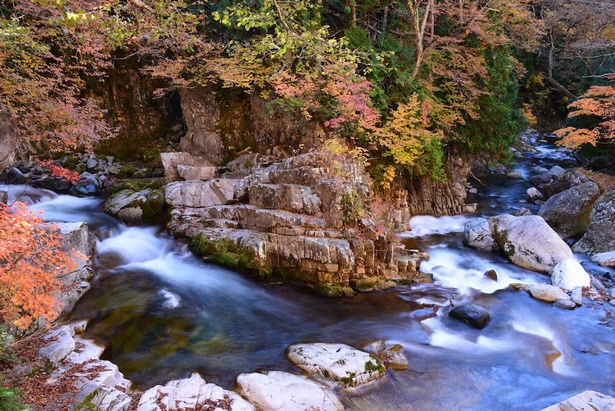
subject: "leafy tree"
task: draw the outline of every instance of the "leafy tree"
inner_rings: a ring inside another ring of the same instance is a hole
[[[87,86],[103,79],[116,63],[116,54],[120,51],[132,56],[153,59],[164,59],[193,48],[200,43],[195,34],[197,17],[190,13],[180,12],[188,6],[181,0],[144,2],[140,0],[121,1],[117,0],[59,0],[51,2],[46,0],[17,0],[4,3],[0,11],[0,104],[11,116],[20,135],[20,149],[23,154],[41,149],[64,152],[81,147],[90,148],[100,140],[112,136],[114,131],[105,120],[104,103],[94,97]]]
[[[59,308],[55,295],[61,290],[57,276],[70,270],[74,264],[72,253],[65,252],[62,248],[57,227],[51,224],[43,224],[43,219],[29,211],[24,203],[15,203],[10,207],[0,202],[0,315],[5,322],[11,323],[18,328],[26,329],[38,316],[52,322],[57,316]]]
[[[593,86],[579,98],[568,106],[571,110],[568,115],[569,120],[584,120],[585,126],[572,127],[571,126],[557,130],[555,134],[562,138],[558,144],[574,149],[586,144],[593,146],[600,142],[607,142],[612,143],[615,139],[615,86]]]
[[[441,141],[443,133],[439,131],[430,131],[427,114],[429,110],[428,103],[419,101],[418,94],[413,94],[408,103],[402,104],[393,112],[391,120],[382,127],[377,129],[374,134],[375,142],[384,149],[385,156],[391,157],[394,163],[420,175],[427,175],[433,179],[444,179],[443,168],[443,156]]]

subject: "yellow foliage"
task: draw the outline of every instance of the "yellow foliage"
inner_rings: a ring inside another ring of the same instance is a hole
[[[522,109],[523,113],[526,118],[527,118],[529,122],[532,127],[536,126],[537,122],[537,118],[533,113],[530,105],[526,103],[524,103]]]
[[[428,129],[428,120],[422,104],[419,100],[417,94],[413,94],[408,103],[399,105],[397,109],[393,113],[391,121],[374,133],[378,144],[385,148],[387,155],[392,157],[396,164],[409,168],[413,168],[417,163],[419,159],[425,152],[427,145],[435,139],[441,138],[441,132],[435,132]]]

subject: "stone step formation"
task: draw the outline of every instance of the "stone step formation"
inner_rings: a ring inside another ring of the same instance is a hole
[[[428,276],[419,273],[420,261],[426,255],[415,250],[407,250],[388,232],[380,229],[368,213],[363,213],[354,221],[348,221],[346,201],[351,194],[360,207],[367,207],[370,196],[369,185],[358,164],[346,163],[334,175],[317,154],[307,153],[280,161],[257,154],[247,154],[229,163],[213,179],[176,181],[168,182],[166,189],[166,203],[171,207],[169,229],[173,234],[190,238],[193,250],[208,260],[234,268],[250,269],[265,277],[273,275],[301,283],[329,295],[350,295],[357,291],[389,287],[401,283],[430,280]],[[170,160],[166,152],[168,168],[181,167],[181,161]],[[170,169],[166,178],[180,175]],[[182,160],[187,155],[175,153]]]

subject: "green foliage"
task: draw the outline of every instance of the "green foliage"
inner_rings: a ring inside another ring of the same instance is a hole
[[[0,411],[27,411],[31,409],[23,404],[21,398],[21,393],[17,388],[13,387],[5,387],[1,376],[0,374]]]
[[[0,324],[0,366],[7,366],[18,360],[13,350],[11,345],[14,340],[13,336],[9,333],[5,325]]]
[[[376,141],[384,150],[384,155],[391,158],[394,163],[416,174],[426,176],[440,180],[444,179],[443,162],[444,155],[441,142],[442,138],[442,132],[429,130],[429,120],[427,116],[429,108],[426,103],[420,102],[417,94],[413,94],[407,104],[400,104],[393,113],[392,118],[385,126],[378,129],[374,134]]]
[[[365,217],[366,212],[364,203],[362,198],[356,190],[353,189],[343,193],[341,200],[342,213],[341,217],[342,223],[346,226],[355,226],[359,220]]]
[[[477,102],[477,119],[469,119],[456,129],[460,140],[455,142],[455,146],[459,151],[472,154],[486,154],[497,160],[507,160],[510,153],[508,149],[514,142],[517,135],[528,125],[528,121],[523,114],[521,108],[516,106],[518,86],[515,76],[514,67],[515,62],[506,49],[502,48],[496,49],[488,48],[484,51],[487,74],[481,81],[481,88],[484,92]]]
[[[30,409],[21,402],[21,394],[18,388],[6,386],[2,375],[0,375],[0,411],[6,411],[27,410]],[[12,348],[13,338],[11,334],[7,330],[6,326],[0,323],[0,366],[7,367],[11,365],[17,361],[17,358]]]

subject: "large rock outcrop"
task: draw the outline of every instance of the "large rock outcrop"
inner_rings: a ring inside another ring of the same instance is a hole
[[[470,166],[466,160],[460,157],[451,157],[447,159],[448,168],[446,181],[438,181],[433,179],[416,177],[409,180],[407,187],[409,193],[408,202],[409,211],[413,215],[453,215],[476,211],[476,204],[466,204],[467,191],[467,177],[471,170]]]
[[[259,156],[249,154],[227,165],[228,172],[220,178],[207,181],[180,181],[167,184],[166,201],[172,208],[169,228],[174,233],[192,238],[192,249],[210,261],[231,267],[253,269],[265,277],[272,274],[307,285],[329,295],[345,295],[354,291],[389,286],[395,283],[424,279],[418,270],[422,254],[408,251],[392,237],[378,227],[371,217],[369,208],[370,189],[357,164],[340,162],[335,167],[312,152],[271,164],[269,158],[264,165],[255,164]]]
[[[210,88],[180,89],[182,112],[183,110],[187,131],[180,143],[180,149],[202,157],[217,165],[223,164],[235,157],[236,153],[244,150],[265,153],[272,147],[281,146],[299,150],[317,146],[324,133],[316,122],[306,120],[300,114],[276,110],[272,113],[265,100],[257,93],[247,95],[243,92],[226,89],[222,93]]]

